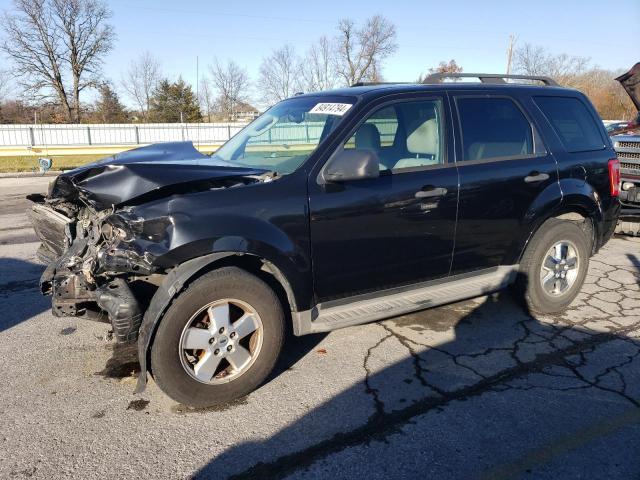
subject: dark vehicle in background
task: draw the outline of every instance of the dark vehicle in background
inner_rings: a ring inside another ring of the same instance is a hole
[[[447,76],[435,74],[421,84],[364,84],[338,90],[297,96],[275,105],[209,157],[198,153],[191,144],[159,144],[135,150],[62,174],[52,183],[47,197],[31,195],[33,225],[43,242],[39,253],[50,263],[41,280],[42,292],[52,295],[53,314],[108,319],[118,342],[137,342],[141,367],[137,391],[143,390],[149,372],[163,391],[179,402],[195,406],[223,403],[248,393],[265,381],[282,349],[286,329],[301,335],[355,325],[489,293],[513,285],[533,311],[550,315],[565,310],[581,289],[591,256],[611,238],[619,215],[619,162],[593,105],[579,92],[558,87],[550,78],[460,74],[454,76],[480,79],[478,83],[446,82]]]
[[[617,78],[632,100],[638,111],[636,119],[609,132],[615,150],[620,161],[622,183],[620,197],[622,208],[617,232],[631,235],[640,236],[640,63],[637,63],[630,71]]]

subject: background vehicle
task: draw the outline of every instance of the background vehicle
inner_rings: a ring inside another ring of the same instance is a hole
[[[623,132],[627,129],[631,128],[634,124],[632,122],[622,121],[623,122],[616,121],[618,122],[605,123],[605,127],[608,134],[614,134],[619,132]]]
[[[33,225],[43,241],[41,254],[53,261],[42,276],[42,292],[51,294],[55,315],[97,316],[106,311],[118,341],[138,343],[141,368],[138,391],[144,387],[149,369],[164,392],[182,403],[199,406],[229,401],[255,389],[268,376],[280,352],[287,326],[297,335],[337,329],[492,292],[515,283],[531,310],[546,314],[563,311],[578,294],[587,271],[589,259],[612,235],[619,211],[619,165],[604,128],[591,104],[580,92],[559,88],[550,79],[526,77],[545,86],[507,84],[502,76],[479,74],[480,83],[441,83],[447,77],[433,74],[424,84],[362,85],[335,91],[297,96],[279,103],[229,141],[211,158],[199,154],[190,144],[166,144],[143,148],[58,176],[46,198],[34,196]]]
[[[620,195],[622,209],[617,232],[636,236],[640,235],[640,63],[637,63],[630,71],[615,79],[620,82],[631,98],[634,104],[639,111],[636,120],[609,132],[621,166],[622,188]]]

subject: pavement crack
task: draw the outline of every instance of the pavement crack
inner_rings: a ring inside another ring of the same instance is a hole
[[[630,364],[637,358],[640,351],[639,351],[634,355],[628,355],[625,360],[613,366],[608,367],[602,372],[595,376],[593,381],[588,379],[577,370],[579,369],[571,367],[573,372],[577,378],[595,388],[618,395],[636,407],[640,408],[640,402],[627,394],[627,385],[624,377],[618,369],[622,367]],[[621,382],[622,387],[620,390],[602,385],[601,380],[612,372],[616,374]]]
[[[552,365],[566,366],[571,364],[563,361],[566,357],[578,355],[585,350],[592,351],[595,347],[617,339],[618,335],[608,332],[592,334],[582,341],[578,341],[560,350],[537,355],[535,359],[529,362],[521,362],[512,367],[486,377],[474,384],[444,394],[438,397],[426,397],[402,409],[374,415],[363,425],[348,432],[343,432],[300,451],[283,456],[269,463],[258,463],[246,470],[230,478],[237,479],[274,478],[283,478],[298,470],[308,467],[317,461],[347,448],[376,440],[384,441],[387,436],[416,417],[441,408],[456,400],[465,400],[499,388],[512,388],[506,383],[529,374],[542,372],[545,367]],[[618,334],[630,332],[636,326],[620,329]],[[379,342],[383,342],[389,335]]]
[[[408,350],[411,356],[414,369],[414,375],[419,381],[422,386],[431,389],[440,395],[444,396],[447,392],[429,383],[425,378],[424,373],[429,371],[429,370],[421,366],[421,358],[418,351],[412,346],[413,341],[393,330],[385,324],[380,324],[387,332],[398,340],[400,344]]]
[[[383,337],[374,345],[368,348],[365,356],[363,360],[363,367],[365,371],[365,377],[364,381],[365,387],[365,392],[373,398],[375,410],[374,416],[384,415],[385,410],[384,407],[384,402],[380,399],[378,390],[371,385],[370,379],[373,373],[369,367],[368,363],[374,350],[391,337],[391,334],[388,334]]]

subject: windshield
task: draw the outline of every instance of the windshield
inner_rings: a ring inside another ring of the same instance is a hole
[[[340,122],[343,115],[351,108],[353,100],[349,98],[332,99],[316,97],[295,97],[279,103],[264,113],[222,146],[212,157],[215,160],[232,163],[236,165],[275,171],[280,175],[285,175],[294,171],[311,155],[318,145]]]

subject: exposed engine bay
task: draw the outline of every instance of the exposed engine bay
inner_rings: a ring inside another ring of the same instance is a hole
[[[167,202],[159,202],[151,215],[141,216],[139,206],[174,195],[237,187],[258,182],[271,181],[274,176],[271,172],[206,164],[207,158],[189,144],[150,145],[130,152],[108,162],[103,161],[62,174],[51,183],[48,196],[38,195],[27,196],[34,204],[29,213],[35,230],[42,242],[38,252],[39,257],[49,265],[41,277],[40,286],[43,294],[52,295],[52,310],[54,315],[83,317],[112,323],[114,338],[120,342],[134,343],[137,339],[142,317],[153,294],[171,268],[170,263],[158,261],[173,245],[173,238],[181,233]],[[149,156],[150,150],[157,162],[150,163],[135,161]]]
[[[114,210],[96,211],[89,207],[82,207],[64,202],[48,202],[44,198],[41,203],[36,203],[31,211],[31,218],[37,233],[43,241],[39,251],[40,258],[52,261],[41,278],[40,285],[43,294],[52,295],[52,309],[55,316],[85,316],[95,319],[108,319],[112,324],[115,338],[122,342],[132,342],[136,340],[142,316],[140,306],[130,287],[132,283],[148,283],[147,291],[152,294],[154,282],[151,274],[157,269],[151,265],[152,256],[137,250],[131,234],[105,220],[109,218],[113,223]]]

